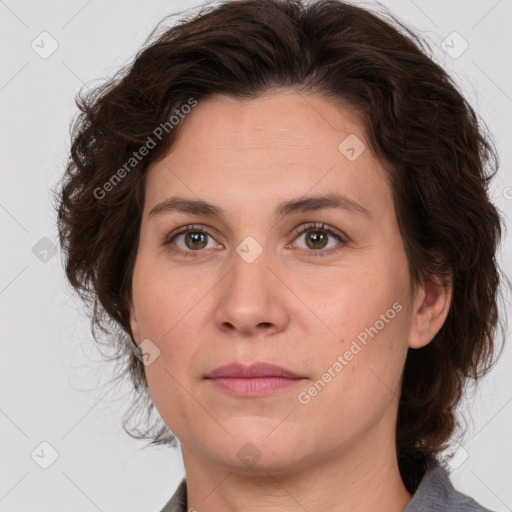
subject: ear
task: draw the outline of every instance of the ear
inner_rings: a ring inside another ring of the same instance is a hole
[[[452,295],[452,285],[444,285],[438,280],[434,283],[426,283],[420,287],[413,302],[413,311],[408,343],[409,347],[414,348],[420,348],[430,343],[435,336],[439,331],[447,318],[451,303]]]
[[[129,304],[130,322],[130,329],[131,327],[132,336],[137,345],[141,342],[140,331],[138,321],[135,312],[135,310],[132,303]]]

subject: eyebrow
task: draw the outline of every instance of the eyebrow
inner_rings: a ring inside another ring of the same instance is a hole
[[[360,204],[344,196],[336,194],[329,194],[325,195],[295,198],[281,203],[275,208],[274,215],[276,221],[285,216],[296,213],[316,211],[323,209],[339,209],[351,214],[359,215],[365,217],[371,218],[369,211]],[[221,207],[214,205],[203,200],[189,199],[181,197],[171,197],[153,207],[149,213],[149,217],[171,212],[178,212],[200,216],[215,216],[220,218],[224,218],[224,212]]]

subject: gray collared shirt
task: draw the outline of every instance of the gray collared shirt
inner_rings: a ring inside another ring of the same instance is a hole
[[[449,478],[448,472],[438,462],[427,470],[411,500],[403,510],[402,512],[494,512],[479,504],[474,499],[455,490]],[[186,481],[184,478],[169,501],[160,512],[187,512],[187,492]]]

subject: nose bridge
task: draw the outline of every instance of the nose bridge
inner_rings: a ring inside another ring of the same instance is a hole
[[[263,245],[258,242],[252,237],[248,237],[236,247],[236,254],[233,255],[233,264],[232,269],[228,277],[229,289],[229,293],[237,296],[239,300],[245,300],[246,297],[265,299],[269,291],[269,284],[271,273],[269,270],[270,263],[270,251],[264,249]]]
[[[233,254],[231,270],[225,278],[221,287],[219,301],[216,313],[217,324],[223,329],[228,324],[238,330],[251,331],[262,324],[283,328],[282,324],[286,317],[283,300],[279,298],[279,292],[275,277],[269,268],[274,267],[271,263],[271,251],[267,251],[257,242],[253,239],[245,239],[236,249],[236,253]]]
[[[270,273],[268,267],[270,264],[270,251],[264,247],[252,237],[248,237],[240,243],[236,249],[236,254],[233,258],[233,262],[232,279],[241,282],[243,287],[245,281],[256,285]]]

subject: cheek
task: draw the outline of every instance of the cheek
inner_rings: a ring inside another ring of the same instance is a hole
[[[327,437],[332,436],[333,443],[342,431],[349,438],[377,423],[398,400],[400,392],[399,385],[407,349],[406,344],[401,342],[403,335],[402,322],[396,317],[378,332],[356,328],[352,329],[356,336],[344,337],[338,344],[315,352],[317,372],[314,379],[302,391],[302,395],[298,397],[299,411],[303,410],[309,422],[317,424]],[[329,416],[330,427],[325,430],[325,414]],[[357,337],[361,332],[365,335]]]
[[[367,414],[360,409],[374,403],[378,410],[380,404],[387,404],[399,391],[398,387],[408,348],[407,342],[410,323],[410,313],[407,307],[407,279],[403,277],[404,270],[384,263],[371,269],[352,276],[349,281],[332,283],[341,291],[334,295],[330,304],[325,304],[332,327],[336,334],[331,337],[331,343],[317,343],[315,349],[317,361],[317,377],[325,405],[331,401],[344,402],[354,415]]]
[[[158,355],[151,364],[144,367],[149,387],[157,408],[164,404],[168,408],[182,392],[178,382],[183,383],[183,375],[195,359],[200,347],[196,346],[201,338],[198,334],[199,324],[195,321],[201,296],[197,297],[193,287],[184,287],[182,282],[175,278],[171,279],[164,272],[154,270],[154,266],[148,265],[141,259],[134,270],[133,281],[133,295],[140,341],[147,339],[151,341],[153,349]]]
[[[375,348],[395,343],[402,338],[407,325],[404,321],[407,314],[405,303],[407,295],[402,276],[393,272],[391,268],[386,269],[384,265],[375,264],[371,269],[365,269],[359,272],[352,272],[339,278],[330,279],[329,284],[331,291],[327,301],[319,296],[315,306],[330,327],[334,339],[337,335],[338,343],[337,350],[344,351],[349,349],[352,341],[357,340],[362,347],[376,346]],[[371,343],[373,339],[381,341],[377,343]]]
[[[147,338],[154,339],[157,343],[170,335],[179,323],[186,315],[191,314],[200,301],[202,295],[200,287],[190,279],[185,279],[176,272],[167,271],[164,266],[157,264],[144,254],[141,254],[135,265],[133,276],[133,299],[137,316],[137,321],[142,339]]]

